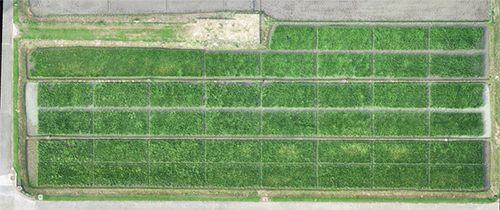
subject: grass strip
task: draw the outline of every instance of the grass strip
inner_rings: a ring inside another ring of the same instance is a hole
[[[439,190],[445,189],[448,190],[479,190],[484,189],[484,170],[482,166],[430,166],[430,189]]]
[[[311,108],[316,106],[316,84],[306,84],[294,83],[292,84],[267,84],[262,86],[262,106],[265,107],[311,107]]]
[[[38,163],[37,178],[37,185],[40,186],[90,186],[92,183],[92,164],[83,164],[61,163]]]
[[[203,141],[199,140],[150,140],[150,162],[177,163],[202,163],[204,156],[204,150]]]
[[[199,83],[151,83],[149,92],[150,96],[150,106],[153,107],[199,107],[203,106],[204,95],[203,88],[203,84]]]
[[[94,111],[94,133],[100,135],[145,135],[148,133],[147,126],[147,111]]]
[[[446,83],[442,84],[432,84],[430,92],[430,106],[434,108],[478,108],[482,106],[484,102],[483,96],[485,89],[485,85],[481,83]]]
[[[427,136],[427,126],[428,128],[427,113],[423,112],[418,113],[414,112],[377,112],[373,114],[373,132],[374,136],[383,136],[387,137],[392,136],[403,136],[408,137]]]
[[[340,51],[345,50],[371,50],[371,28],[363,27],[318,27],[318,49],[331,51],[332,50]]]
[[[374,76],[377,77],[404,78],[423,78],[427,77],[427,55],[423,54],[380,54],[378,55],[374,55],[373,66],[374,64]]]
[[[393,189],[423,189],[427,188],[427,166],[412,166],[390,165],[375,165],[373,169],[373,180],[374,188]]]
[[[148,164],[94,164],[94,185],[99,186],[148,186]]]
[[[53,141],[48,141],[38,140],[37,143],[38,161],[41,162],[87,162],[92,161],[92,141],[86,140],[75,140]]]
[[[265,163],[311,163],[315,162],[316,155],[315,154],[315,141],[262,141],[262,162]]]
[[[315,112],[262,112],[262,135],[267,136],[312,136],[316,135]]]
[[[255,53],[205,53],[205,66],[206,76],[211,77],[259,77],[259,54]]]
[[[484,29],[480,27],[430,27],[430,49],[433,50],[479,50],[484,49]]]
[[[483,164],[483,142],[479,141],[475,142],[461,142],[430,142],[430,163],[437,164]]]
[[[254,141],[222,140],[217,140],[213,141],[206,141],[206,161],[210,163],[260,163],[259,141]]]
[[[375,107],[394,108],[427,108],[428,103],[427,100],[427,84],[414,84],[392,83],[378,83],[374,85],[374,89],[373,102]]]
[[[423,141],[374,141],[373,156],[374,154],[374,163],[403,163],[410,164],[427,163],[427,142]]]
[[[288,54],[266,53],[261,54],[261,69],[263,77],[292,78],[310,78],[316,76],[315,67],[315,54]]]
[[[207,107],[258,107],[260,98],[260,85],[258,84],[227,83],[218,83],[214,84],[207,84],[206,88],[207,92]]]
[[[203,176],[204,178],[203,165],[201,164],[151,164],[150,167],[150,186],[169,187],[199,187],[203,186]]]
[[[316,183],[315,166],[313,165],[262,165],[262,186],[265,188],[312,188],[316,187]]]
[[[321,163],[371,163],[372,142],[368,141],[319,141],[318,148],[318,162]]]
[[[259,135],[260,117],[260,112],[224,112],[206,112],[206,135],[223,136],[229,135],[244,136],[254,136]]]
[[[317,56],[318,76],[321,77],[371,77],[371,54],[318,54]]]
[[[318,112],[318,135],[321,136],[371,136],[371,113],[365,112]]]
[[[321,188],[346,189],[367,188],[371,188],[371,166],[357,166],[335,165],[319,165],[318,168],[318,187]]]
[[[92,119],[91,112],[85,111],[38,111],[38,134],[43,135],[84,135],[91,134],[92,130]]]
[[[484,59],[485,59],[483,54],[465,55],[436,55],[430,54],[430,76],[437,77],[465,78],[485,77],[484,70]]]
[[[38,107],[87,107],[91,105],[91,93],[92,89],[90,83],[38,83],[37,90],[37,101]]]
[[[93,149],[94,153],[94,161],[97,162],[144,162],[148,161],[148,145],[147,141],[139,140],[95,140]]]
[[[375,50],[427,50],[427,28],[421,27],[406,27],[402,28],[398,27],[378,27],[374,28],[373,35],[373,46]]]
[[[260,186],[259,165],[218,165],[208,164],[206,167],[206,186],[213,187],[238,188],[256,188]]]
[[[318,106],[321,108],[356,108],[367,107],[371,106],[371,85],[367,84],[318,84]]]
[[[147,94],[147,84],[135,83],[99,83],[94,86],[94,106],[97,107],[146,107],[148,103]]]
[[[483,128],[482,113],[430,113],[430,136],[483,136]]]
[[[311,27],[294,27],[278,26],[273,31],[270,43],[270,49],[273,50],[314,50],[316,43],[316,29]]]

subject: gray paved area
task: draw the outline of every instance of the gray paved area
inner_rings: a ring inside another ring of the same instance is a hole
[[[303,21],[483,21],[488,20],[489,10],[488,0],[29,0],[33,14],[38,16],[55,15],[86,14],[136,14],[159,13],[184,13],[226,11],[262,11],[278,20]]]

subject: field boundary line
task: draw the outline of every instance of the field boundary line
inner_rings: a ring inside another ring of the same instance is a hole
[[[146,81],[151,80],[160,81],[166,83],[191,83],[189,82],[200,83],[204,82],[207,83],[212,82],[215,80],[220,83],[258,83],[262,82],[269,83],[282,83],[287,82],[310,83],[320,82],[327,83],[342,84],[348,82],[354,83],[385,82],[411,83],[428,82],[445,82],[468,83],[474,83],[487,82],[490,80],[486,77],[470,78],[447,78],[441,77],[431,78],[399,78],[377,77],[359,77],[355,78],[351,77],[314,77],[292,78],[266,77],[186,77],[111,77],[93,77],[95,78],[75,77],[71,78],[65,77],[47,77],[45,78],[36,78],[30,79],[31,82],[36,83],[55,82],[67,83],[70,82],[76,82],[81,80],[96,81],[106,80],[111,82],[120,82],[125,81],[129,82],[135,80],[141,80]]]
[[[427,188],[430,189],[430,143],[431,142],[427,141]]]
[[[371,141],[371,160],[370,164],[371,170],[371,189],[374,189],[374,141]]]

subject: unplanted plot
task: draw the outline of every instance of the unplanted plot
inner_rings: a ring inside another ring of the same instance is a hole
[[[262,186],[265,188],[316,188],[316,183],[315,166],[313,165],[262,165]]]
[[[243,188],[256,188],[260,186],[259,165],[255,164],[253,165],[239,165],[233,164],[229,165],[211,164],[206,165],[206,186],[213,187]]]
[[[318,135],[321,136],[371,136],[371,113],[367,112],[318,112]]]
[[[430,136],[483,136],[483,128],[482,113],[430,113]]]
[[[260,162],[260,150],[259,141],[249,141],[229,140],[227,141],[218,140],[214,141],[206,141],[206,161],[210,163],[256,163]]]
[[[427,28],[421,27],[379,27],[373,29],[373,48],[376,50],[427,50]]]
[[[430,49],[433,50],[479,50],[484,49],[484,29],[480,27],[430,27]]]
[[[203,181],[204,173],[202,164],[151,164],[150,167],[150,186],[171,187],[199,187],[203,186]]]
[[[471,142],[464,142],[460,141],[458,142],[430,142],[430,163],[437,164],[479,164],[479,165],[483,164],[483,141]]]
[[[318,30],[318,49],[321,50],[371,50],[371,28],[359,27],[319,27]]]
[[[445,190],[479,190],[484,189],[484,168],[481,166],[430,166],[430,189]]]
[[[146,111],[94,111],[94,133],[100,135],[146,135],[148,132],[147,125],[148,127],[148,115]]]
[[[204,159],[204,145],[203,141],[199,140],[151,140],[149,148],[150,148],[150,162],[178,163],[202,163]]]
[[[205,69],[207,77],[259,77],[259,54],[255,53],[205,53]]]
[[[148,186],[148,168],[147,164],[94,164],[94,185],[97,186]]]
[[[428,119],[427,112],[374,112],[373,115],[373,136],[384,136],[388,137],[393,136],[403,136],[408,137],[427,136],[428,132]]]
[[[199,135],[203,135],[203,113],[198,111],[172,111],[156,112],[150,112],[150,134],[153,135],[180,136]]]
[[[485,77],[484,54],[462,55],[446,55],[430,54],[430,76],[435,77],[441,77],[464,78],[468,78]]]
[[[318,187],[321,188],[347,189],[364,188],[371,188],[371,166],[362,166],[332,165],[319,165],[318,168]]]
[[[374,188],[393,189],[424,189],[428,187],[427,178],[427,165],[417,166],[388,165],[375,165],[373,171],[373,182]]]
[[[315,162],[316,154],[315,156],[316,141],[262,141],[262,162],[265,163],[311,163]]]
[[[323,108],[358,108],[367,107],[371,106],[371,84],[318,84],[318,107]]]
[[[95,162],[144,162],[148,161],[148,142],[141,140],[95,140],[93,149]]]
[[[373,66],[374,64],[374,77],[379,77],[402,78],[423,78],[427,77],[427,55],[423,54],[380,54],[378,55],[374,55]]]
[[[205,122],[206,130],[205,135],[224,136],[229,136],[233,135],[238,136],[254,136],[259,135],[260,117],[260,112],[225,112],[220,111],[216,112],[205,112],[206,118]]]
[[[38,111],[38,134],[42,135],[46,134],[47,135],[87,135],[92,133],[92,119],[91,112],[85,111]]]
[[[263,77],[290,78],[310,78],[316,76],[315,67],[315,54],[288,54],[266,53],[261,54],[261,69]]]
[[[38,159],[39,162],[87,162],[92,161],[92,141],[86,140],[71,140],[57,141],[53,140],[51,141],[47,141],[39,140],[37,145]]]
[[[308,27],[286,27],[280,26],[275,28],[272,34],[270,48],[272,50],[314,50],[316,45],[316,28]]]
[[[87,83],[38,83],[37,88],[37,103],[38,107],[87,107],[91,105],[91,95],[92,89],[91,84]]]
[[[428,151],[427,142],[421,141],[417,142],[413,141],[374,141],[373,154],[374,163],[403,163],[410,164],[427,163],[427,153]]]
[[[90,186],[92,183],[92,164],[66,163],[38,163],[37,178],[37,185],[40,186]]]
[[[260,98],[260,84],[227,83],[218,83],[216,84],[207,84],[206,89],[207,107],[258,107]]]
[[[99,83],[94,86],[94,106],[97,107],[146,107],[148,103],[147,92],[147,84],[142,83]]]
[[[203,88],[203,84],[199,83],[151,83],[149,92],[150,98],[150,106],[155,107],[199,107],[203,106],[204,94]]]
[[[371,66],[371,54],[318,54],[317,59],[318,77],[372,77]]]
[[[315,114],[314,112],[262,112],[262,135],[267,136],[312,136],[316,135],[316,131]]]
[[[321,163],[371,163],[372,141],[319,141],[318,146],[318,162]]]
[[[288,107],[292,108],[299,107],[311,107],[311,108],[316,106],[316,84],[306,84],[295,83],[291,84],[268,84],[262,86],[262,107]]]
[[[478,108],[483,106],[484,101],[483,97],[485,89],[485,85],[481,83],[449,83],[441,84],[432,84],[430,87],[431,100],[430,101],[430,106],[436,108]]]
[[[374,84],[373,103],[375,107],[400,108],[426,108],[428,104],[427,93],[427,84],[421,84],[383,83]]]

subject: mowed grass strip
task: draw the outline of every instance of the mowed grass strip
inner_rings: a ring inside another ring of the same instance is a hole
[[[93,149],[95,162],[148,162],[148,142],[141,140],[95,140]]]
[[[47,48],[34,50],[30,56],[30,62],[34,62],[34,68],[29,69],[29,76],[34,77],[148,77],[152,76],[165,77],[202,77],[202,51],[196,50],[171,50],[159,49],[137,48]]]
[[[373,48],[376,50],[427,50],[427,28],[421,27],[375,27],[373,33]]]
[[[146,107],[148,103],[147,92],[147,84],[141,83],[99,83],[94,85],[94,106],[97,107]]]
[[[251,165],[230,165],[210,164],[206,164],[206,186],[211,187],[239,188],[255,188],[260,187],[260,182],[259,165],[255,164]]]
[[[259,135],[260,117],[260,112],[226,112],[220,111],[218,112],[215,111],[211,112],[206,112],[205,114],[206,118],[205,122],[206,130],[206,135],[222,136],[229,136],[233,135],[238,136],[254,136]]]
[[[481,166],[430,166],[430,189],[437,190],[479,190],[484,189],[484,168]]]
[[[428,103],[427,94],[427,84],[414,84],[392,83],[378,83],[374,84],[374,88],[373,103],[374,107],[389,108],[427,108]]]
[[[150,164],[150,186],[167,187],[203,187],[204,168],[202,164]]]
[[[484,159],[483,150],[483,141],[469,142],[464,142],[460,141],[458,142],[430,142],[430,163],[435,164],[483,164],[483,157]]]
[[[37,88],[37,103],[38,107],[86,107],[90,106],[92,102],[91,97],[92,92],[92,88],[90,83],[38,83]]]
[[[207,107],[258,107],[260,98],[260,84],[230,83],[218,83],[214,84],[207,84],[206,88],[207,102]]]
[[[262,162],[265,163],[311,163],[315,162],[316,155],[315,153],[316,141],[262,141]]]
[[[150,114],[150,135],[176,136],[203,135],[203,112],[197,111],[151,111]]]
[[[207,77],[259,77],[259,53],[216,53],[205,53],[205,71]]]
[[[375,165],[373,169],[373,184],[374,188],[391,189],[424,189],[428,187],[427,178],[427,165],[418,166],[398,165]]]
[[[87,135],[92,133],[92,117],[91,112],[87,111],[38,111],[38,134],[43,135]]]
[[[427,112],[374,112],[373,115],[373,136],[382,136],[386,137],[395,136],[414,137],[421,136],[427,136],[428,132],[428,121]]]
[[[217,140],[213,141],[206,141],[206,162],[213,163],[260,163],[260,150],[259,141],[251,141],[229,140]]]
[[[200,140],[151,140],[150,143],[150,158],[149,156],[151,162],[176,163],[202,163],[204,159],[204,142]]]
[[[427,153],[428,151],[427,142],[421,141],[374,141],[373,153],[373,157],[374,163],[393,163],[410,164],[427,163]]]
[[[148,186],[148,164],[94,164],[94,185],[97,186]]]
[[[367,107],[371,106],[371,84],[318,84],[318,108],[358,108]]]
[[[147,125],[148,127],[148,113],[145,111],[94,111],[94,134],[101,135],[146,135],[148,132]]]
[[[267,53],[263,53],[261,56],[261,65],[262,77],[281,78],[310,78],[316,76],[315,67],[315,54],[289,54]]]
[[[430,77],[440,77],[463,78],[469,78],[484,77],[484,59],[485,59],[483,54],[463,55],[446,55],[430,54]]]
[[[87,162],[92,161],[92,141],[86,140],[78,140],[48,141],[38,140],[37,143],[38,161],[41,162]]]
[[[318,50],[334,50],[338,51],[345,50],[371,50],[371,28],[363,27],[318,27]]]
[[[484,29],[480,27],[430,27],[430,49],[433,50],[479,50],[484,49]]]
[[[371,113],[367,112],[318,112],[318,135],[321,136],[371,136]]]
[[[316,188],[316,174],[314,165],[262,165],[262,184],[263,188]]]
[[[318,77],[371,77],[372,74],[371,69],[371,54],[318,54],[317,59]]]
[[[442,84],[436,83],[438,84],[431,84],[430,89],[430,106],[434,108],[478,108],[484,105],[484,101],[483,97],[485,89],[485,85],[481,83],[448,83]]]
[[[423,54],[381,54],[377,55],[374,55],[373,65],[374,71],[374,77],[404,78],[423,78],[427,77],[427,55]]]
[[[430,136],[483,136],[483,122],[481,113],[430,113]]]
[[[92,164],[68,163],[38,163],[37,178],[37,185],[40,186],[92,186]]]
[[[204,95],[203,86],[205,86],[201,83],[151,83],[149,91],[150,103],[150,107],[199,107],[203,106]]]
[[[316,45],[316,28],[310,27],[296,27],[278,26],[273,31],[270,43],[270,49],[273,50],[314,50]]]
[[[318,168],[318,187],[321,188],[346,189],[367,188],[371,188],[371,166],[347,165],[319,165]]]
[[[319,141],[318,146],[318,163],[336,163],[340,164],[345,163],[371,163],[372,141]]]
[[[312,108],[316,106],[316,84],[303,84],[299,83],[287,84],[282,84],[275,83],[271,84],[264,84],[262,87],[262,107],[287,107],[291,108],[306,107]]]
[[[312,136],[316,135],[315,112],[262,112],[262,135],[267,136]]]

